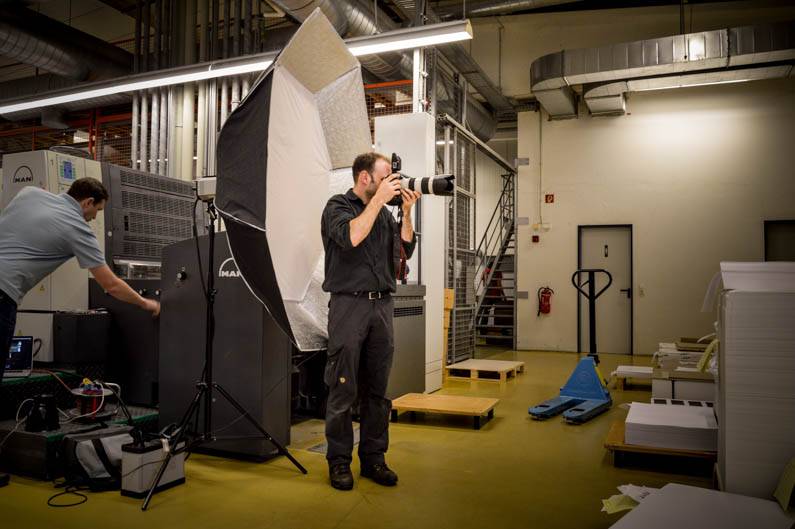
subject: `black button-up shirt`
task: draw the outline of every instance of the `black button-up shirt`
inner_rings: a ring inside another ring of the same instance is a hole
[[[325,279],[323,285],[325,291],[333,293],[350,293],[370,291],[396,291],[396,263],[400,258],[400,244],[404,248],[407,258],[412,256],[416,243],[416,234],[409,243],[401,240],[401,228],[387,208],[382,208],[368,236],[356,247],[352,245],[350,237],[350,222],[364,211],[365,205],[351,189],[343,195],[339,194],[330,198],[323,212],[321,223],[321,232],[325,253]]]

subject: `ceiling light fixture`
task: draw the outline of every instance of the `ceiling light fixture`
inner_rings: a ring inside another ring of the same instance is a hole
[[[472,27],[468,20],[456,21],[403,29],[365,37],[359,37],[346,40],[349,51],[356,56],[432,46],[472,39]]]
[[[72,88],[38,95],[34,98],[26,98],[0,105],[0,115],[18,112],[138,91],[263,71],[269,67],[277,55],[277,51],[258,55],[199,64],[129,76],[121,80],[115,79],[82,85],[76,89]],[[401,29],[370,36],[353,38],[345,41],[352,54],[357,56],[436,45],[472,39],[472,28],[468,19],[413,28]]]

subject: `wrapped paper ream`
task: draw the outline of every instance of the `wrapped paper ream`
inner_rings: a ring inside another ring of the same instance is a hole
[[[675,449],[713,451],[717,450],[718,431],[717,422],[712,408],[650,404],[633,402],[625,423],[625,443],[630,444]]]
[[[795,262],[721,262],[721,274],[724,288],[730,290],[760,291],[795,292]]]

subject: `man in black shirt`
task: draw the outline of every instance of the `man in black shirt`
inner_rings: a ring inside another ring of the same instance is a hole
[[[331,485],[339,490],[350,490],[354,484],[350,468],[353,446],[351,408],[359,395],[360,439],[358,452],[362,475],[382,485],[396,485],[398,477],[385,463],[384,455],[388,446],[388,431],[391,403],[385,396],[393,352],[393,302],[391,296],[396,287],[396,261],[400,260],[401,246],[408,258],[414,252],[416,241],[411,220],[411,209],[421,194],[402,188],[398,177],[391,174],[391,161],[376,152],[358,155],[353,165],[354,187],[343,195],[335,195],[328,202],[322,216],[321,231],[325,252],[325,273],[324,290],[331,293],[328,320],[328,357],[324,379],[329,388],[326,413],[327,456]],[[385,205],[396,195],[402,195],[402,221],[399,225]]]

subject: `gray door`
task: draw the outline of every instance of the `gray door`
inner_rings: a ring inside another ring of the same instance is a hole
[[[612,285],[596,300],[596,332],[598,353],[632,354],[632,231],[631,226],[581,226],[580,231],[580,269],[606,269],[613,277]],[[581,352],[589,352],[589,327],[588,300],[579,293],[580,322],[579,339]],[[596,274],[596,288],[597,292],[607,284],[607,274]],[[586,282],[587,274],[581,274],[581,281]]]

